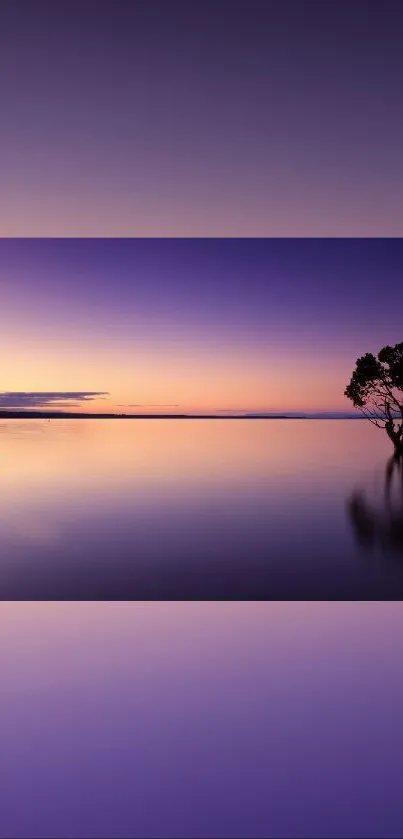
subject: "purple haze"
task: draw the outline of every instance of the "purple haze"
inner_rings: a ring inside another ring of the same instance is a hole
[[[149,0],[135,3],[98,0],[35,0],[2,0],[0,36],[0,76],[2,87],[1,228],[3,235],[230,235],[402,235],[403,125],[401,104],[403,7],[400,0],[327,0],[293,0],[233,2],[229,0]]]

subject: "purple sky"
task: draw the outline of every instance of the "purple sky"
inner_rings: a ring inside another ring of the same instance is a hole
[[[402,340],[403,285],[402,278],[403,240],[325,240],[216,239],[26,240],[4,239],[0,241],[0,345],[2,353],[2,405],[28,404],[23,394],[36,393],[45,405],[53,392],[60,392],[63,403],[70,397],[92,410],[165,410],[182,411],[241,410],[304,411],[352,409],[343,394],[358,356]]]
[[[0,173],[1,188],[0,231],[3,235],[232,235],[401,235],[403,231],[403,124],[401,102],[403,67],[403,8],[401,0],[277,0],[191,0],[149,0],[137,3],[118,0],[2,0],[0,36],[1,148]]]

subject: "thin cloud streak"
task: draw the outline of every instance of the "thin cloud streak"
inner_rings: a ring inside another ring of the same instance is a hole
[[[82,402],[88,403],[96,399],[105,398],[109,396],[109,392],[81,392],[6,392],[0,393],[0,408],[30,408],[51,407],[55,405],[58,407],[79,407]]]

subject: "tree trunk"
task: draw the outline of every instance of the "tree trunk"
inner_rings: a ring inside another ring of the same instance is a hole
[[[401,441],[399,442],[395,442],[394,445],[394,450],[395,450],[394,454],[395,458],[403,458],[403,442]]]
[[[389,422],[385,424],[385,429],[388,435],[394,446],[394,453],[397,458],[403,457],[403,426],[398,426],[398,430],[396,432],[393,422]]]

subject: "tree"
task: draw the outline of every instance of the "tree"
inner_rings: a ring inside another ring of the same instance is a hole
[[[376,359],[373,354],[367,353],[356,361],[356,366],[349,384],[343,392],[363,414],[371,422],[380,428],[384,428],[393,444],[396,457],[403,457],[403,342],[392,347],[386,346],[381,349]]]

